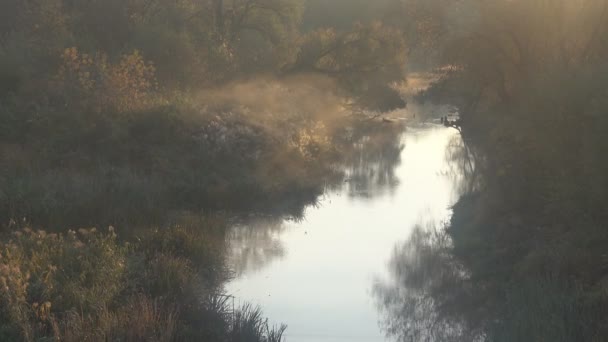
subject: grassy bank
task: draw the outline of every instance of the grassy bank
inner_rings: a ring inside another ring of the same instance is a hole
[[[32,341],[49,340],[78,341],[88,340],[97,341],[252,341],[269,342],[280,341],[284,327],[270,327],[259,309],[247,305],[234,309],[232,299],[222,294],[222,285],[229,275],[224,262],[224,228],[220,219],[205,219],[169,228],[145,232],[133,243],[120,243],[113,228],[102,231],[91,229],[70,230],[65,234],[52,234],[27,228],[19,229],[4,237],[0,249],[0,339]]]
[[[86,121],[94,127],[88,131],[79,126],[62,134],[50,134],[47,122],[32,128],[22,143],[4,144],[3,151],[0,203],[5,224],[12,218],[25,218],[45,227],[68,225],[72,227],[96,225],[118,224],[146,217],[152,222],[171,210],[197,209],[242,211],[247,210],[273,210],[272,203],[283,203],[287,214],[297,215],[297,208],[312,201],[321,191],[330,171],[328,132],[315,132],[319,125],[293,122],[288,125],[260,123],[242,113],[229,110],[208,111],[188,105],[155,108],[146,112],[123,114],[112,117],[91,114]],[[62,127],[73,124],[71,117],[54,119],[50,127]]]

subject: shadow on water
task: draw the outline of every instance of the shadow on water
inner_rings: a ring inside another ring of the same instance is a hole
[[[376,279],[372,292],[381,316],[381,327],[389,339],[399,341],[426,341],[430,342],[451,341],[476,341],[480,338],[467,327],[467,322],[461,314],[454,314],[456,308],[460,313],[467,310],[470,294],[465,284],[469,276],[464,268],[454,258],[451,253],[451,242],[449,236],[443,231],[418,226],[406,242],[396,246],[388,265],[389,276],[385,279]]]
[[[375,279],[372,294],[380,314],[380,325],[388,340],[403,342],[479,342],[546,341],[603,341],[605,335],[598,336],[593,323],[603,319],[602,308],[580,300],[584,294],[581,287],[554,276],[540,274],[516,281],[504,280],[498,291],[492,289],[493,285],[485,281],[463,264],[455,252],[451,237],[445,227],[426,227],[418,226],[406,242],[396,245],[387,266],[388,276]]]
[[[397,243],[388,262],[386,276],[376,276],[371,292],[380,315],[379,324],[388,340],[408,342],[421,341],[430,342],[453,341],[483,341],[485,337],[479,330],[469,325],[473,320],[473,316],[480,314],[476,308],[474,295],[471,291],[469,271],[454,257],[452,240],[448,233],[449,221],[437,221],[436,218],[422,216],[405,242]],[[451,182],[457,198],[472,191],[478,186],[478,182],[473,153],[458,134],[449,139],[445,152],[446,163],[440,174]]]

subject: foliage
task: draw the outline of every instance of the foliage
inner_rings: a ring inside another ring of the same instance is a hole
[[[46,339],[73,341],[91,340],[156,341],[183,341],[208,339],[219,341],[280,341],[284,327],[278,330],[270,328],[259,311],[247,306],[230,313],[229,302],[214,299],[224,277],[222,251],[217,251],[223,244],[217,242],[215,235],[223,231],[218,220],[205,220],[206,227],[187,225],[149,233],[140,243],[130,245],[119,242],[112,227],[102,234],[95,229],[81,229],[77,232],[70,231],[66,234],[49,234],[27,228],[15,231],[1,244],[0,261],[0,318],[0,339],[5,340],[21,340],[30,341]],[[202,286],[202,279],[208,282],[208,286]]]
[[[64,225],[71,227],[117,224],[142,218],[156,219],[172,209],[264,210],[270,203],[281,203],[291,215],[321,192],[337,150],[331,139],[350,123],[345,107],[344,92],[357,100],[349,105],[383,111],[404,106],[404,102],[391,86],[403,77],[405,49],[398,31],[376,23],[356,26],[353,31],[337,34],[327,43],[315,33],[301,39],[299,24],[305,4],[297,0],[192,1],[187,0],[67,1],[8,1],[1,4],[4,18],[0,40],[0,165],[0,206],[3,225],[11,218],[24,217],[51,230]],[[315,41],[338,47],[320,60],[305,60],[310,53],[316,54]],[[301,75],[314,67],[327,77]],[[295,193],[304,194],[292,202],[283,200]],[[274,94],[286,99],[275,106]],[[256,74],[260,82],[242,80]],[[249,95],[265,101],[243,99]],[[261,77],[261,73],[282,75]],[[309,65],[300,70],[293,65]]]
[[[74,47],[65,50],[62,55],[62,63],[56,78],[57,86],[54,90],[58,96],[64,96],[66,103],[66,107],[84,110],[93,110],[99,112],[115,111],[120,112],[127,112],[145,109],[155,87],[155,67],[150,63],[146,63],[143,58],[137,50],[130,54],[122,56],[119,62],[114,65],[108,63],[107,56],[101,55],[94,57],[81,53]],[[85,100],[85,104],[77,103]]]
[[[129,243],[118,240],[112,231],[102,233],[91,229],[52,234],[67,228],[119,225],[123,227],[158,225],[173,213],[184,211],[260,211],[299,216],[307,204],[314,203],[328,182],[338,180],[339,151],[351,153],[355,141],[340,138],[359,122],[347,116],[343,91],[358,99],[358,107],[387,110],[404,105],[391,86],[403,77],[405,51],[400,32],[377,23],[359,25],[328,43],[340,47],[313,61],[299,62],[317,36],[301,38],[300,27],[305,2],[298,0],[239,0],[235,1],[161,0],[9,0],[0,2],[0,224],[6,236],[1,245],[2,285],[0,313],[0,340],[146,340],[281,341],[285,327],[271,328],[257,309],[246,307],[234,313],[220,294],[225,277],[223,228],[198,231],[189,225],[141,232],[135,229],[128,231]],[[313,69],[293,69],[293,65],[317,66],[322,76],[301,75]],[[18,229],[22,226],[45,227],[49,232]],[[215,222],[203,222],[201,226],[216,226]]]
[[[458,105],[460,114],[459,125],[466,143],[476,157],[475,166],[482,179],[481,184],[455,206],[449,232],[454,244],[452,253],[471,273],[471,279],[467,284],[484,313],[466,314],[472,328],[491,332],[490,340],[574,340],[600,340],[606,328],[602,306],[605,302],[606,271],[601,262],[607,237],[605,230],[606,214],[603,208],[607,202],[605,153],[607,145],[603,132],[607,129],[605,96],[608,80],[604,77],[608,30],[606,24],[607,4],[603,1],[499,1],[487,2],[471,0],[459,3],[458,12],[452,7],[438,8],[434,19],[454,28],[451,35],[445,35],[437,42],[444,62],[438,72],[440,79],[420,98]],[[557,330],[555,326],[565,326],[564,321],[570,322],[565,330]]]
[[[240,65],[246,70],[259,70],[260,66],[265,69],[277,70],[290,61],[294,50],[293,42],[297,34],[303,8],[303,2],[299,0],[240,0],[232,2],[231,6],[226,9],[224,33],[227,40],[234,47]]]
[[[373,21],[381,20],[385,22],[385,17],[386,11],[390,9],[397,0],[377,0],[372,2],[365,0],[335,0],[331,1],[319,0],[307,0],[306,7],[302,22],[302,29],[306,32],[313,31],[317,29],[331,27],[341,31],[350,29],[358,23],[369,23]]]
[[[298,71],[309,71],[333,75],[339,79],[344,87],[352,93],[358,101],[359,106],[384,112],[404,107],[405,103],[394,90],[389,87],[392,82],[398,82],[404,79],[406,60],[406,51],[404,42],[400,31],[384,25],[380,22],[374,22],[366,25],[358,24],[350,31],[340,33],[333,29],[319,29],[308,34],[303,37],[297,58],[292,69]]]
[[[75,308],[86,315],[107,304],[123,290],[125,267],[125,250],[116,244],[116,235],[111,231],[107,234],[100,234],[94,229],[81,229],[78,233],[71,231],[66,235],[47,234],[43,231],[35,231],[28,228],[15,232],[11,240],[2,244],[2,294],[2,315],[4,324],[1,330],[14,337],[21,336],[26,340],[32,340],[58,329],[53,313],[64,313]]]

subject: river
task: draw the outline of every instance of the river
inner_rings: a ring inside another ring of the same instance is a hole
[[[406,128],[399,138],[397,153],[364,153],[364,145],[357,160],[344,168],[348,178],[342,185],[326,192],[318,205],[307,208],[303,219],[297,221],[271,218],[259,219],[233,227],[231,234],[231,263],[237,275],[227,286],[227,291],[235,296],[235,303],[249,302],[261,306],[271,322],[287,324],[286,342],[390,341],[383,330],[382,317],[372,292],[375,283],[391,277],[387,265],[396,247],[408,238],[417,226],[428,227],[439,226],[449,220],[452,206],[458,198],[462,177],[455,169],[449,157],[450,147],[459,142],[458,131],[435,124],[417,124]]]

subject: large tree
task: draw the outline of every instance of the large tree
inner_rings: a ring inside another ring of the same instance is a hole
[[[316,72],[330,75],[341,81],[342,85],[354,95],[359,106],[369,109],[381,111],[387,111],[403,107],[405,103],[391,85],[402,82],[405,78],[407,49],[401,33],[398,29],[386,26],[379,22],[374,22],[369,24],[358,24],[351,30],[341,32],[334,29],[319,29],[305,35],[302,39],[298,54],[294,63],[289,70],[293,72]]]

